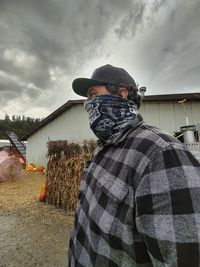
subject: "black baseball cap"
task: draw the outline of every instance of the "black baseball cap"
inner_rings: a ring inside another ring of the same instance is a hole
[[[78,78],[73,81],[72,85],[73,91],[77,94],[81,96],[87,97],[87,93],[88,89],[89,88],[96,85],[107,85],[109,84],[118,86],[123,85],[136,87],[135,81],[134,80],[127,71],[122,68],[115,67],[111,65],[108,64],[95,69],[90,79],[88,78]]]

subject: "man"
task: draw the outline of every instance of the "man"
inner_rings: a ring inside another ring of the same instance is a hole
[[[86,168],[81,182],[80,197],[76,212],[74,227],[70,240],[69,255],[69,266],[87,266],[108,267],[136,266],[145,267],[149,266],[194,267],[200,266],[200,164],[185,147],[177,139],[157,128],[150,126],[144,122],[138,111],[140,100],[134,80],[124,69],[106,65],[95,70],[91,79],[81,78],[74,80],[73,85],[74,92],[82,96],[87,96],[88,100],[84,103],[89,115],[90,126],[98,138],[98,143],[90,165]]]

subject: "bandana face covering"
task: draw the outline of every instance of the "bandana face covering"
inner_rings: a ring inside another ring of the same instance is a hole
[[[121,136],[125,133],[127,129],[131,128],[134,125],[133,120],[138,115],[137,106],[133,101],[124,99],[123,98],[110,95],[95,96],[92,100],[85,101],[84,106],[85,110],[89,113],[89,119],[90,127],[96,136],[98,137],[102,144],[112,144],[116,145],[121,138]]]

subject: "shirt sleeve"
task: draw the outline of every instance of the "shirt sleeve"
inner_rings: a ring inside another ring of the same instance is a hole
[[[136,225],[138,230],[142,235],[153,264],[153,266],[168,266],[173,267],[177,266],[182,267],[190,266],[195,267],[200,266],[200,164],[193,156],[193,155],[182,146],[176,146],[178,147],[170,146],[158,152],[150,162],[144,171],[143,176],[137,188],[135,197],[136,201]]]

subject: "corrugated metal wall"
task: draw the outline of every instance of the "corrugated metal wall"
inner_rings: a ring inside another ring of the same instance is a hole
[[[27,157],[28,161],[37,164],[42,164],[46,165],[47,142],[50,140],[68,140],[68,142],[80,142],[86,139],[94,139],[95,137],[89,127],[87,113],[83,109],[82,104],[76,104],[62,114],[57,118],[45,126],[37,132],[28,138],[27,151]],[[142,104],[140,111],[144,119],[144,121],[152,125],[159,127],[168,132],[172,134],[179,131],[181,126],[185,126],[185,111],[182,104],[171,102],[157,102],[147,103],[147,102]],[[187,115],[189,120],[189,124],[195,124],[200,122],[200,102],[186,102],[185,105],[187,111]]]
[[[183,104],[179,104],[174,102],[153,102],[151,103],[143,103],[141,107],[140,111],[145,121],[150,124],[158,127],[172,134],[173,134],[180,131],[180,127],[186,125],[186,121],[185,118],[187,115],[190,126],[197,123],[200,122],[200,102],[186,102],[185,105],[185,110]]]
[[[68,142],[73,142],[77,143],[87,139],[94,139],[95,137],[93,133],[90,129],[88,123],[88,118],[87,113],[83,110],[83,106],[80,104],[76,104],[70,108],[65,112],[42,128],[34,134],[28,138],[27,151],[27,158],[28,162],[32,162],[36,164],[46,164],[47,143],[50,139],[51,141],[58,140],[68,140]]]

